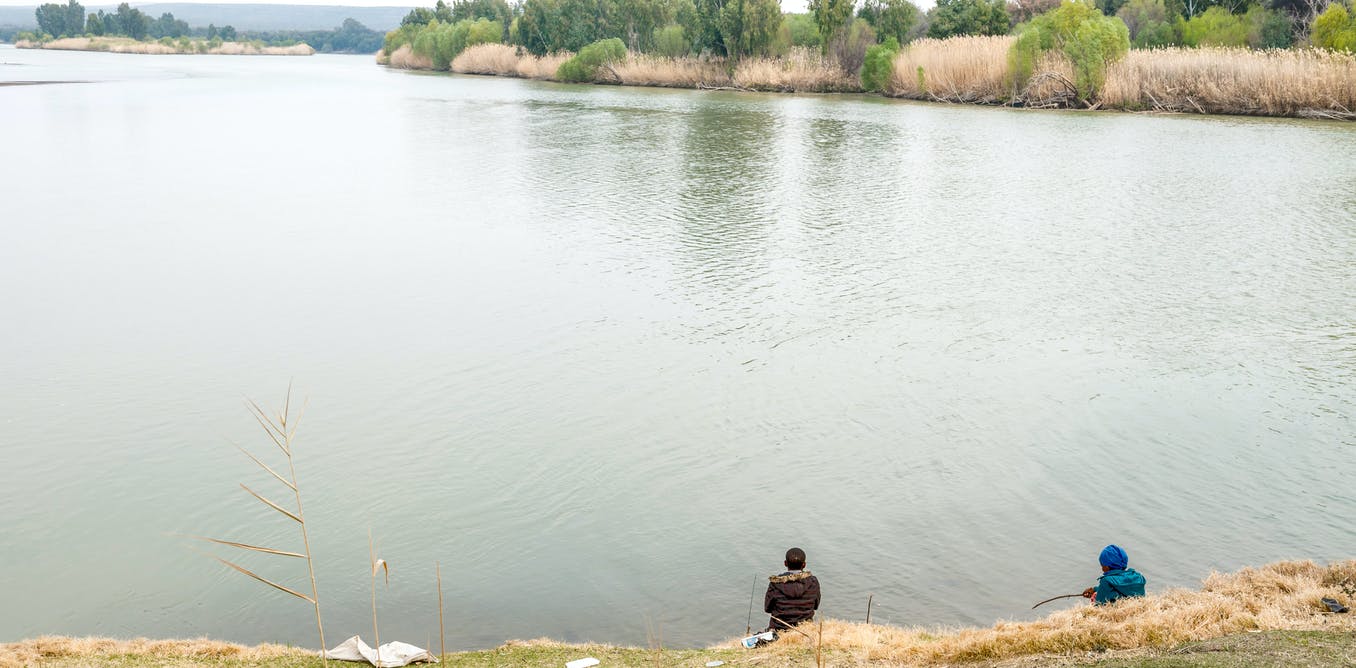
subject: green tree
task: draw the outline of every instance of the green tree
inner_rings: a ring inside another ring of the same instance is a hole
[[[812,16],[804,13],[788,13],[783,16],[783,31],[789,46],[803,47],[818,46],[821,42],[819,32]]]
[[[779,0],[728,0],[722,9],[720,25],[720,34],[727,55],[733,58],[769,55],[776,41],[780,29],[782,17]]]
[[[1356,52],[1356,19],[1341,2],[1335,1],[1313,21],[1310,38],[1314,46],[1335,51]]]
[[[43,4],[35,9],[35,15],[40,31],[56,37],[82,35],[85,31],[85,15],[83,6],[74,0],[70,0],[66,5],[51,3]]]
[[[104,25],[100,15],[95,13],[89,13],[86,22],[86,31],[90,34],[97,36],[104,36]]]
[[[235,41],[237,38],[237,30],[231,25],[226,25],[221,28],[219,33],[220,37],[223,41]]]
[[[1183,44],[1191,47],[1210,46],[1243,47],[1247,46],[1250,26],[1243,16],[1238,16],[1219,6],[1214,6],[1189,19],[1178,18],[1177,26]]]
[[[139,10],[131,7],[128,3],[124,2],[118,5],[115,13],[118,30],[114,33],[140,40],[146,38],[150,28],[151,18]]]
[[[1055,51],[1065,56],[1073,67],[1075,92],[1083,100],[1090,100],[1104,81],[1107,68],[1111,63],[1125,55],[1129,48],[1129,34],[1126,26],[1119,18],[1103,16],[1091,0],[1065,0],[1059,8],[1038,16],[1019,28],[1019,34],[1010,55],[1015,86],[1020,90],[1030,80],[1042,52]]]
[[[1134,48],[1150,48],[1170,45],[1176,43],[1177,37],[1172,25],[1172,20],[1164,0],[1128,0],[1115,15],[1127,26]]]
[[[721,38],[721,15],[725,5],[725,0],[694,0],[694,5],[697,17],[697,28],[694,47],[698,50],[721,54],[725,54],[725,46]]]
[[[690,52],[690,44],[686,37],[682,26],[675,24],[670,24],[660,28],[655,28],[653,37],[654,51],[663,56],[670,58],[675,58],[686,55]]]
[[[882,43],[869,47],[865,54],[860,76],[863,89],[869,92],[880,92],[887,90],[893,71],[893,63],[899,51],[900,45],[894,36],[888,36]]]
[[[807,7],[816,24],[821,40],[821,45],[826,52],[829,45],[837,34],[844,28],[853,16],[854,0],[809,0]]]
[[[881,40],[892,37],[900,44],[908,43],[911,32],[918,21],[920,14],[918,7],[908,0],[865,0],[858,12],[858,17],[867,21]]]
[[[944,38],[957,35],[1006,35],[1010,28],[1009,18],[1003,0],[937,0],[936,4],[928,13],[930,20],[927,35],[934,38]]]

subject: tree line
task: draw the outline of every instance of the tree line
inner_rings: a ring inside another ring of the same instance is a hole
[[[113,12],[100,11],[88,13],[78,0],[68,0],[67,4],[47,3],[36,8],[35,15],[38,25],[38,34],[17,33],[14,37],[35,39],[86,36],[113,36],[144,40],[199,38],[213,42],[246,41],[275,46],[287,46],[304,43],[321,52],[350,53],[373,53],[381,47],[384,35],[351,18],[345,20],[342,25],[331,30],[291,31],[239,31],[231,25],[193,28],[167,11],[156,19],[123,1]]]
[[[920,37],[943,38],[962,35],[1003,35],[1025,31],[1037,19],[1071,0],[939,0],[926,12],[908,0],[809,0],[807,14],[782,14],[778,0],[520,0],[512,4],[503,0],[440,0],[431,8],[415,8],[384,38],[383,49],[388,55],[404,44],[437,62],[449,61],[464,47],[490,41],[516,45],[535,55],[564,51],[576,52],[602,40],[618,40],[627,50],[667,56],[702,55],[733,58],[782,55],[794,47],[816,47],[848,71],[858,73],[871,46],[902,45]],[[1149,48],[1172,45],[1281,48],[1302,44],[1356,52],[1356,11],[1350,11],[1351,0],[1080,0],[1080,4],[1125,26],[1132,48]]]

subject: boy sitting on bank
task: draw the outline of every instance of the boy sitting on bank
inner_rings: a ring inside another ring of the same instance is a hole
[[[1128,568],[1128,556],[1122,548],[1113,544],[1105,547],[1098,557],[1103,573],[1095,587],[1090,587],[1083,592],[1083,597],[1092,599],[1094,605],[1103,605],[1111,603],[1121,598],[1134,597],[1141,597],[1145,595],[1145,578],[1133,569]]]
[[[792,548],[786,552],[784,564],[788,571],[769,577],[769,584],[765,597],[764,611],[771,615],[768,629],[773,630],[784,629],[808,620],[812,620],[820,602],[820,587],[818,579],[805,569],[806,561],[805,552],[799,548]]]

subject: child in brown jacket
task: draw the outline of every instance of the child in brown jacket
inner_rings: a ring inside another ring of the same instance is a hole
[[[778,575],[769,577],[769,584],[765,597],[764,611],[771,615],[768,628],[773,630],[784,629],[812,619],[820,603],[820,587],[818,579],[806,569],[806,554],[801,548],[792,548],[786,552],[784,564],[787,571]]]

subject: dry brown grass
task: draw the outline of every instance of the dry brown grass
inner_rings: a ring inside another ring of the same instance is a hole
[[[201,638],[189,640],[151,640],[144,638],[121,640],[105,638],[76,638],[45,636],[0,646],[0,668],[40,665],[46,662],[63,659],[128,656],[148,657],[159,660],[215,660],[232,659],[244,661],[257,661],[291,656],[298,657],[315,655],[304,650],[273,644],[246,646]]]
[[[1268,51],[1222,48],[1183,49],[1170,48],[1150,51],[1133,51],[1110,68],[1101,96],[1105,104],[1116,108],[1165,110],[1169,111],[1284,116],[1337,116],[1356,117],[1356,55],[1305,49]]]
[[[785,57],[749,58],[739,61],[735,69],[733,80],[737,86],[756,90],[786,92],[858,92],[862,90],[859,79],[844,72],[814,49],[801,47],[792,49]]]
[[[733,85],[723,60],[693,57],[671,58],[641,54],[630,54],[625,61],[611,66],[623,85],[685,88],[726,87]]]
[[[400,47],[387,58],[386,64],[390,66],[403,69],[424,70],[431,70],[433,65],[431,59],[414,53],[409,44]]]
[[[1356,631],[1356,616],[1326,614],[1319,600],[1326,595],[1351,606],[1355,604],[1356,560],[1321,566],[1304,561],[1279,563],[1231,574],[1213,574],[1205,579],[1201,591],[1173,590],[1142,598],[1124,600],[1107,607],[1082,606],[1054,613],[1043,619],[1029,622],[1001,622],[988,629],[923,630],[830,621],[824,625],[824,648],[862,663],[883,662],[899,665],[930,665],[1116,649],[1160,648],[1252,630],[1311,630]],[[774,653],[804,651],[811,643],[797,634],[786,634],[773,647]]]
[[[943,39],[922,39],[907,45],[895,59],[888,95],[915,99],[986,104],[1001,102],[1010,96],[1008,53],[1015,39],[1011,36],[968,36]]]

